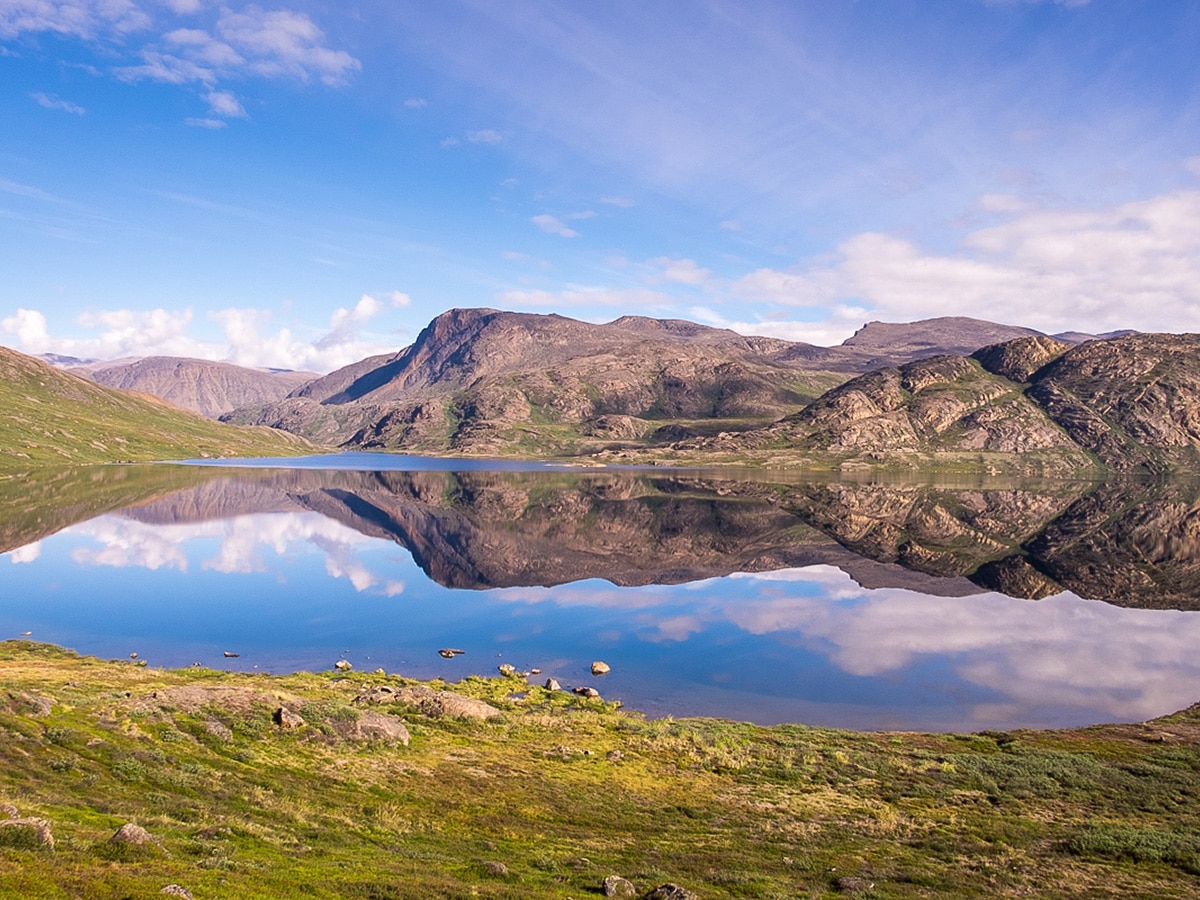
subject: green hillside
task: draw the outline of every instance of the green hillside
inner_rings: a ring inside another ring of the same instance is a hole
[[[0,346],[0,473],[36,466],[181,459],[207,457],[296,455],[315,451],[314,446],[294,435],[265,428],[250,428],[225,425],[175,407],[147,395],[133,394],[99,386],[18,352]]]

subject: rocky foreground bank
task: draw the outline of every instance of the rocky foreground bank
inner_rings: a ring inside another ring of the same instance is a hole
[[[280,676],[233,674],[198,668],[175,671],[79,656],[51,645],[0,642],[0,896],[226,897],[666,897],[1195,896],[1200,884],[1200,714],[1197,707],[1153,722],[1062,731],[959,735],[856,733],[792,725],[767,728],[716,720],[649,721],[597,699],[531,686],[517,675],[421,685],[387,673],[336,672]]]

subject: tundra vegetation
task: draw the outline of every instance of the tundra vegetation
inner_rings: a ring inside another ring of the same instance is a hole
[[[351,671],[281,675],[225,673],[208,669],[161,670],[138,661],[104,661],[43,644],[11,640],[0,647],[0,817],[0,895],[25,897],[149,897],[174,884],[198,897],[298,896],[352,898],[455,897],[557,898],[601,895],[605,878],[621,874],[641,895],[675,882],[698,897],[1195,896],[1200,886],[1200,708],[1150,722],[1055,731],[963,734],[859,733],[797,725],[763,727],[725,720],[649,720],[603,700],[529,685],[519,672],[418,689],[400,675]],[[471,719],[437,714],[458,708],[421,701],[442,690],[490,704],[499,714]],[[145,829],[148,839],[140,843],[113,838],[125,824]],[[375,727],[384,719],[405,729]]]

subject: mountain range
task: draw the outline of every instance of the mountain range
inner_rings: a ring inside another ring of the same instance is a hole
[[[1062,474],[1084,471],[1163,471],[1200,468],[1200,337],[1119,333],[1077,343],[1028,329],[959,317],[946,317],[905,324],[870,322],[836,348],[745,335],[684,321],[628,316],[600,325],[560,316],[457,308],[434,318],[408,347],[355,363],[327,375],[243,369],[229,364],[159,357],[110,363],[58,359],[98,381],[146,391],[234,424],[270,426],[327,447],[530,457],[592,456],[599,461],[707,464],[803,465],[810,468],[961,468],[987,472]]]

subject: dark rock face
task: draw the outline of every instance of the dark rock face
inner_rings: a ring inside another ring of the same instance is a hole
[[[281,400],[291,392],[318,376],[310,372],[280,372],[248,368],[227,363],[185,358],[165,357],[150,357],[130,363],[104,367],[101,363],[73,370],[100,384],[125,390],[132,390],[156,396],[173,404],[215,419],[240,407]]]

